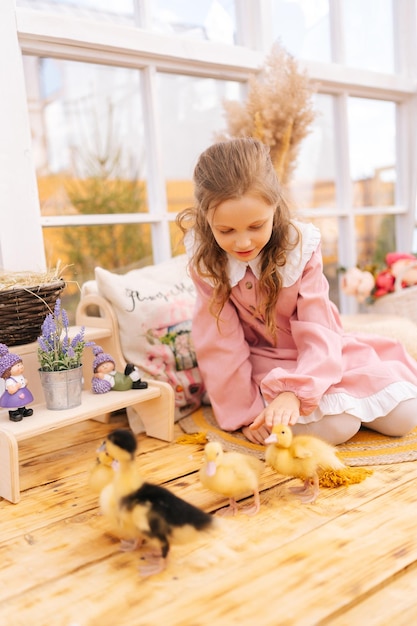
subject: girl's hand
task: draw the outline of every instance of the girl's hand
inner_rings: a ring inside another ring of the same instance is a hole
[[[253,430],[252,425],[248,426],[242,427],[242,432],[249,441],[253,443],[263,445],[266,438],[271,434],[270,429],[263,425],[259,426],[257,430]]]
[[[270,429],[276,424],[292,425],[298,422],[300,414],[300,401],[293,392],[282,392],[256,417],[254,421],[249,427],[249,429],[257,431],[263,424]]]

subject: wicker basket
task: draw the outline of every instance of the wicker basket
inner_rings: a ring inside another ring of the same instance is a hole
[[[64,280],[58,280],[52,283],[38,286],[23,288],[11,288],[0,292],[0,341],[10,347],[34,342],[41,333],[41,327],[46,316],[54,308],[56,300],[65,286]]]
[[[395,315],[408,318],[417,324],[417,286],[402,288],[402,283],[401,276],[397,276],[395,283],[395,292],[383,296],[376,300],[368,309],[370,313],[389,315]]]

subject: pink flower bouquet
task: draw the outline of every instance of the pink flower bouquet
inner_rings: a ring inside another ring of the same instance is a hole
[[[372,302],[381,297],[395,291],[400,280],[401,284],[401,288],[406,288],[417,284],[417,260],[416,256],[411,254],[394,252],[387,254],[385,259],[386,267],[380,269],[373,272],[356,267],[348,269],[344,274],[342,278],[341,285],[342,290],[345,294],[352,295],[361,303],[368,302]]]

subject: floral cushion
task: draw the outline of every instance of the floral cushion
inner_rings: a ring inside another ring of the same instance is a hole
[[[121,347],[126,361],[137,365],[142,371],[145,377],[158,379],[170,383],[175,391],[176,407],[176,420],[196,410],[201,404],[205,390],[198,367],[191,337],[191,321],[195,299],[195,288],[187,271],[187,260],[185,255],[180,255],[164,262],[131,271],[121,276],[99,267],[95,268],[95,277],[99,294],[110,302],[116,314],[119,325]]]

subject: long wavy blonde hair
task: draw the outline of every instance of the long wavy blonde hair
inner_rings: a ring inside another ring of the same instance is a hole
[[[195,168],[193,177],[194,185],[195,205],[182,211],[177,217],[177,224],[184,235],[188,230],[193,229],[195,234],[195,246],[190,265],[200,277],[210,279],[214,287],[211,310],[218,320],[222,309],[230,296],[231,288],[227,273],[227,254],[217,243],[213,235],[208,219],[208,212],[226,200],[240,198],[249,192],[253,195],[257,195],[268,204],[276,206],[271,237],[261,252],[260,276],[259,285],[263,298],[260,304],[260,312],[264,317],[266,326],[273,337],[276,335],[275,308],[278,296],[282,287],[282,279],[278,269],[285,265],[288,251],[296,247],[301,235],[290,219],[290,212],[281,192],[279,182],[271,160],[268,147],[256,139],[250,138],[239,138],[213,144],[201,154]]]

